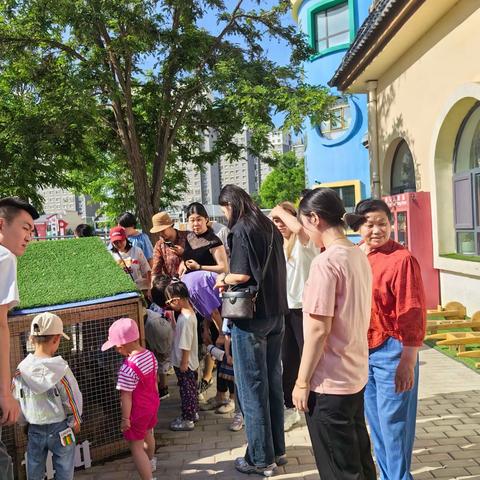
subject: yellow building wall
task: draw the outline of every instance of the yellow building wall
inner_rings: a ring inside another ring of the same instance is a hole
[[[460,0],[454,7],[385,73],[378,80],[378,123],[380,172],[383,194],[389,194],[391,165],[395,149],[402,137],[409,146],[415,163],[417,190],[431,192],[435,266],[443,271],[442,275],[445,280],[461,273],[463,281],[475,281],[476,288],[480,287],[480,263],[442,258],[440,254],[455,252],[455,241],[452,186],[453,155],[456,136],[462,121],[475,102],[480,100],[480,59],[478,34],[480,25],[480,10],[478,0]],[[480,311],[480,297],[476,308]]]

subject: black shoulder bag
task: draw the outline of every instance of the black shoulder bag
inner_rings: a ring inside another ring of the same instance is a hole
[[[248,291],[227,291],[222,294],[222,317],[230,319],[253,319],[255,314],[257,297],[265,277],[270,260],[273,248],[274,234],[274,228],[272,224],[272,234],[270,244],[268,248],[268,253],[266,261],[262,271],[262,275],[256,291],[254,292]],[[252,249],[258,264],[260,264],[258,257],[254,249]]]

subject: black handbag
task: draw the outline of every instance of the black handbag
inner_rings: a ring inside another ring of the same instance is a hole
[[[261,279],[255,292],[249,290],[243,291],[227,291],[222,294],[222,317],[230,319],[253,319],[255,314],[257,297],[266,274],[273,248],[274,234],[274,228],[272,224],[272,234],[267,257],[264,267],[263,267]],[[257,263],[259,263],[255,250],[252,249],[257,260]]]

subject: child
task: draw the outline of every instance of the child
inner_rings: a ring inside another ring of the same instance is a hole
[[[183,282],[175,281],[165,288],[166,304],[179,313],[176,325],[172,353],[172,361],[177,377],[180,390],[182,415],[171,422],[170,429],[174,431],[189,431],[194,429],[194,422],[198,420],[198,403],[196,379],[198,366],[197,318],[189,299],[188,289]]]
[[[35,317],[31,324],[30,340],[35,348],[34,354],[29,354],[19,365],[13,381],[14,393],[21,406],[23,422],[28,424],[27,466],[27,475],[30,480],[39,480],[44,478],[46,470],[46,462],[48,451],[52,451],[56,480],[72,480],[74,473],[75,441],[74,432],[79,434],[83,400],[76,380],[66,361],[60,356],[54,356],[59,347],[61,337],[70,339],[63,331],[63,321],[56,315],[46,312]]]
[[[153,280],[151,292],[152,302],[147,311],[145,325],[145,335],[147,343],[147,347],[154,353],[158,363],[158,382],[159,396],[161,400],[168,398],[169,394],[167,382],[167,373],[171,367],[171,350],[173,335],[172,320],[167,318],[167,314],[174,314],[171,311],[167,312],[164,310],[165,304],[165,295],[164,291],[171,281],[170,276],[162,275]]]
[[[121,427],[124,437],[129,443],[135,465],[142,480],[152,480],[152,471],[156,470],[155,447],[155,441],[153,430],[157,422],[157,417],[160,400],[158,396],[157,379],[157,362],[153,353],[141,346],[139,342],[140,335],[138,327],[134,320],[127,318],[121,318],[113,323],[109,329],[108,340],[102,346],[100,350],[104,351],[112,347],[125,358],[118,375],[117,389],[121,391],[121,408],[122,414]]]

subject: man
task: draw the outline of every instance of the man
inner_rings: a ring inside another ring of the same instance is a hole
[[[153,248],[149,236],[145,233],[140,232],[137,228],[137,218],[132,213],[128,212],[124,212],[117,218],[118,225],[124,228],[128,239],[133,246],[140,248],[143,252],[151,268],[152,266]]]
[[[0,479],[13,480],[13,469],[11,459],[8,455],[5,447],[1,440],[1,427],[14,424],[17,420],[20,412],[19,406],[13,397],[11,391],[10,348],[10,336],[7,318],[8,310],[19,303],[19,299],[17,283],[17,258],[23,254],[32,237],[34,229],[34,220],[40,216],[32,205],[17,197],[0,198],[0,409],[1,413],[0,420]]]
[[[152,218],[152,227],[150,230],[151,233],[158,233],[161,238],[155,245],[153,255],[152,277],[154,278],[163,274],[173,277],[178,275],[178,271],[184,251],[188,232],[176,230],[173,226],[173,221],[166,211],[155,214]]]

